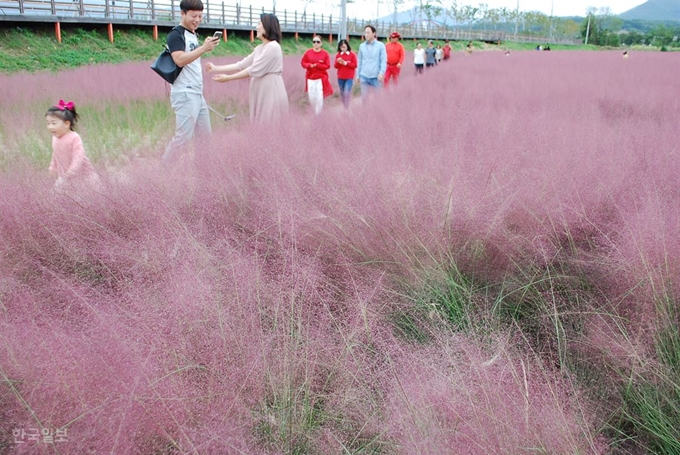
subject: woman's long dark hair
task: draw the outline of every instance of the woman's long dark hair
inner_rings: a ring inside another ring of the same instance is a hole
[[[344,44],[347,46],[347,51],[351,51],[351,47],[347,39],[341,39],[338,43],[337,50],[338,48],[338,52],[341,52],[341,45]]]
[[[263,26],[264,30],[263,36],[268,40],[278,42],[280,45],[282,38],[282,34],[278,18],[273,14],[268,13],[264,13],[260,15],[260,20]]]

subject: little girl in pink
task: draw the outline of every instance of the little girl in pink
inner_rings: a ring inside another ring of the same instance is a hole
[[[53,152],[49,170],[51,174],[57,176],[55,188],[82,186],[98,187],[100,183],[99,177],[85,153],[81,137],[75,131],[75,125],[79,117],[76,112],[74,103],[60,100],[58,104],[49,108],[45,116],[47,128],[52,134],[52,144]]]

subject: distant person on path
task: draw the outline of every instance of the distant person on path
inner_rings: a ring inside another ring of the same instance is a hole
[[[387,64],[384,83],[386,88],[387,87],[391,78],[394,80],[394,85],[398,85],[398,80],[403,62],[405,57],[405,50],[403,45],[399,41],[401,37],[399,33],[395,31],[390,36],[390,43],[385,45],[387,57]]]
[[[436,47],[436,55],[435,53],[436,64],[437,64],[441,63],[443,56],[443,51],[441,45],[438,44]]]
[[[377,39],[375,26],[367,25],[364,29],[364,33],[365,41],[360,44],[358,55],[358,61],[357,80],[360,84],[362,99],[365,103],[370,92],[378,91],[382,84],[386,70],[387,61],[385,45]]]
[[[327,51],[322,48],[322,41],[321,37],[317,35],[312,38],[313,47],[305,52],[301,60],[301,66],[306,69],[306,85],[305,90],[307,91],[310,104],[313,108],[316,115],[318,115],[322,112],[324,98],[333,94],[333,90],[329,80],[328,71],[331,65],[331,58]]]
[[[335,63],[334,65],[337,70],[338,84],[340,90],[340,94],[345,108],[349,108],[352,88],[357,66],[357,56],[351,50],[349,42],[345,39],[341,39],[338,44],[338,52],[335,58]]]
[[[423,49],[422,44],[418,42],[414,51],[414,63],[416,71],[416,74],[422,74],[423,72],[425,61],[425,49]]]
[[[52,136],[52,156],[48,171],[57,177],[55,184],[56,190],[62,190],[86,187],[94,189],[101,185],[99,177],[85,153],[81,137],[75,130],[76,123],[79,117],[73,102],[65,102],[61,99],[58,104],[49,108],[45,115],[46,125]]]
[[[466,56],[472,54],[473,50],[473,45],[471,40],[467,45],[465,49]]]
[[[270,123],[279,121],[288,111],[288,98],[282,74],[283,66],[283,54],[280,44],[282,35],[278,19],[274,14],[263,13],[256,27],[257,37],[263,42],[258,45],[250,55],[237,63],[218,66],[208,63],[205,70],[210,73],[234,73],[230,74],[213,75],[213,81],[224,82],[250,78],[249,91],[250,120]]]
[[[180,27],[172,29],[167,36],[167,46],[176,65],[183,68],[180,74],[172,85],[170,98],[172,106],[176,116],[176,131],[162,158],[162,163],[166,166],[173,166],[196,131],[197,135],[202,143],[198,143],[198,150],[207,146],[207,138],[211,133],[211,127],[208,108],[203,95],[203,77],[200,57],[206,53],[211,51],[219,44],[219,38],[209,37],[200,46],[196,31],[202,21],[203,15],[203,4],[201,0],[184,0],[180,1],[181,16]]]
[[[452,48],[450,45],[449,41],[447,40],[445,43],[444,47],[442,48],[443,54],[443,60],[447,60],[450,59]]]
[[[623,59],[628,59],[629,56],[628,51],[624,51],[623,54]]]
[[[434,47],[433,41],[430,40],[428,43],[428,47],[425,50],[425,64],[426,68],[430,68],[436,65],[436,50]]]

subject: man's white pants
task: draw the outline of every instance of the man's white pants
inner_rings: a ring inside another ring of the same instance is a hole
[[[323,84],[321,79],[315,80],[308,79],[307,82],[308,96],[310,104],[313,107],[315,114],[319,115],[321,113],[323,105]]]
[[[163,165],[174,165],[185,150],[189,144],[195,132],[202,142],[197,149],[199,153],[207,148],[207,139],[211,133],[211,126],[208,107],[202,93],[186,92],[179,92],[171,92],[170,98],[172,107],[176,115],[176,128],[174,137],[168,145],[162,159]]]

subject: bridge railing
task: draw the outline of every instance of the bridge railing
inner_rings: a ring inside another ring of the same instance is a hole
[[[179,0],[0,0],[0,21],[86,22],[90,18],[94,23],[107,22],[116,24],[161,25],[169,25],[180,21]],[[236,4],[227,4],[223,1],[213,0],[204,0],[203,28],[239,30],[251,30],[256,26],[261,13],[275,13],[279,19],[282,31],[289,33],[317,34],[337,34],[339,29],[339,19],[330,15],[282,10],[275,11]],[[468,30],[461,26],[456,27],[424,22],[396,25],[386,21],[376,21],[353,18],[347,21],[348,35],[357,36],[362,35],[364,26],[369,23],[375,25],[379,37],[386,37],[393,31],[399,31],[403,39],[431,39],[474,40],[494,42],[507,40],[536,43],[546,43],[581,44],[578,40],[556,37],[549,40],[546,36],[517,35],[496,31]]]

